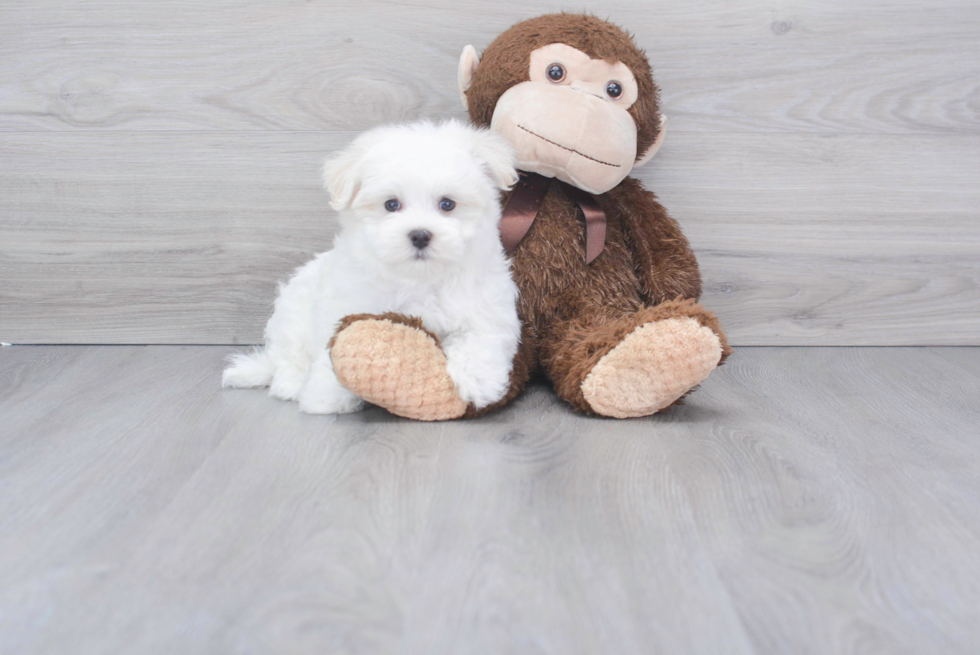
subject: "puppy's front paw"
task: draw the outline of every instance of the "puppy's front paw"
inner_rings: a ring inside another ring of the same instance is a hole
[[[481,409],[503,398],[509,386],[510,362],[505,363],[496,361],[488,355],[488,345],[478,346],[460,344],[455,346],[451,345],[445,348],[447,359],[447,372],[454,383],[460,397],[465,401],[473,404],[476,409]]]

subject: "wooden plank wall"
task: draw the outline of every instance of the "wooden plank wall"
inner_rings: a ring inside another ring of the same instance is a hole
[[[329,244],[335,223],[317,179],[321,159],[363,129],[385,121],[464,116],[455,85],[456,57],[467,42],[481,49],[511,23],[548,11],[582,7],[540,0],[384,2],[49,0],[5,0],[0,6],[0,340],[18,343],[250,343],[259,342],[279,278]],[[640,175],[679,219],[699,255],[706,283],[705,303],[719,312],[735,344],[857,345],[980,344],[980,6],[974,0],[770,2],[612,0],[590,8],[630,29],[655,66],[671,128],[664,149]]]

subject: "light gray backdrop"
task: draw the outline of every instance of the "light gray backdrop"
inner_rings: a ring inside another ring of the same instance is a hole
[[[279,278],[329,244],[336,224],[318,180],[321,160],[361,130],[385,121],[464,116],[455,84],[457,56],[467,42],[481,49],[514,21],[572,5],[542,1],[318,2],[175,2],[5,0],[0,7],[0,340],[18,343],[253,343],[260,340]],[[974,0],[815,3],[615,0],[592,8],[631,30],[654,64],[670,123],[665,147],[639,175],[680,221],[699,255],[706,284],[705,303],[719,313],[735,345],[772,344],[822,345],[980,344],[980,21]]]

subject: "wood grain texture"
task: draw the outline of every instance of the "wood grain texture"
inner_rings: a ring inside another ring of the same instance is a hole
[[[46,142],[37,135],[0,135],[0,194],[7,208],[0,226],[0,304],[1,342],[257,343],[271,309],[278,281],[316,253],[329,247],[336,221],[318,173],[325,155],[354,136],[333,133],[256,134],[237,133],[191,134],[150,133],[129,135],[67,134]]]
[[[664,144],[662,158],[640,176],[680,222],[696,250],[706,283],[705,304],[718,312],[735,343],[745,345],[980,345],[980,184],[980,140],[976,137],[918,136],[682,135]]]
[[[336,223],[317,178],[322,156],[353,138],[353,133],[244,133],[0,134],[0,195],[5,206],[0,231],[0,341],[18,343],[259,343],[278,281],[331,242]],[[718,312],[734,344],[889,345],[980,343],[980,231],[975,217],[980,198],[980,136],[714,135],[679,133],[665,144],[662,155],[640,175],[683,225],[700,259],[706,284],[705,304]]]
[[[434,425],[403,421],[376,409],[341,417],[310,417],[257,391],[220,391],[218,385],[224,347],[11,347],[0,353],[0,653],[508,653],[976,653],[980,645],[980,458],[975,447],[980,421],[980,349],[743,348],[685,404],[655,418],[620,421],[576,417],[544,387],[533,387],[512,406],[479,420]]]
[[[7,0],[0,9],[0,130],[361,130],[383,121],[462,114],[455,83],[455,65],[462,47],[470,42],[480,50],[516,20],[570,7],[553,1],[475,3],[444,0],[424,2],[249,2],[245,1],[136,3],[127,0],[65,1]],[[673,130],[720,132],[897,133],[977,133],[980,125],[980,10],[972,0],[946,0],[923,7],[921,2],[764,2],[720,3],[709,0],[649,4],[640,0],[614,0],[591,8],[632,30],[655,64]]]
[[[302,2],[290,0],[144,3],[118,0],[11,0],[0,5],[0,341],[25,343],[249,343],[259,341],[278,279],[330,243],[335,224],[317,180],[319,162],[358,131],[384,121],[462,116],[455,84],[456,57],[466,42],[482,48],[514,21],[565,7],[555,2]],[[980,179],[980,6],[971,0],[868,2],[648,2],[614,0],[595,10],[631,29],[654,63],[671,129],[661,155],[640,175],[681,222],[702,261],[707,305],[717,310],[736,345],[979,345]]]

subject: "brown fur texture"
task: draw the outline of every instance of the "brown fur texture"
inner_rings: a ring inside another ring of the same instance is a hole
[[[722,360],[732,353],[715,316],[696,302],[702,287],[695,257],[678,226],[651,194],[630,178],[599,198],[608,220],[605,251],[590,265],[584,262],[585,239],[579,209],[561,191],[560,185],[554,182],[533,225],[514,255],[512,270],[521,293],[518,311],[532,338],[523,342],[517,360],[536,360],[561,397],[583,412],[594,413],[582,396],[580,385],[594,365],[628,334],[641,324],[674,317],[691,317],[715,331],[722,345]]]
[[[644,53],[636,47],[629,33],[612,23],[590,15],[561,13],[540,16],[516,24],[500,35],[481,55],[480,62],[466,95],[471,120],[477,125],[489,127],[497,101],[510,87],[529,80],[528,64],[531,52],[537,48],[555,43],[562,43],[578,49],[594,59],[600,59],[613,63],[619,60],[632,71],[638,86],[638,99],[629,110],[637,125],[637,160],[653,144],[659,132],[659,90],[652,78],[652,70]]]
[[[706,347],[673,344],[664,358],[684,364],[686,359],[703,361],[709,351],[721,363],[732,353],[715,316],[697,303],[702,287],[697,262],[685,236],[654,195],[634,179],[628,178],[597,199],[608,217],[605,250],[590,265],[585,262],[585,236],[583,212],[553,179],[534,223],[513,255],[512,272],[520,293],[518,308],[523,327],[522,341],[514,362],[511,387],[503,400],[481,411],[467,410],[468,417],[484,414],[513,400],[538,369],[549,378],[559,396],[583,413],[596,414],[583,393],[582,384],[602,358],[642,326],[670,319],[694,319],[718,336]],[[467,93],[470,116],[477,125],[489,125],[497,99],[511,86],[528,79],[528,57],[534,48],[553,43],[566,43],[596,58],[626,63],[636,76],[640,97],[631,110],[639,132],[638,152],[642,153],[657,136],[658,95],[645,57],[624,30],[592,16],[557,14],[530,19],[507,30],[487,48]],[[636,344],[634,338],[629,347],[656,355],[657,342]],[[627,409],[605,413],[610,416],[632,416]],[[692,378],[691,388],[704,377]],[[602,373],[609,380],[609,368]]]

